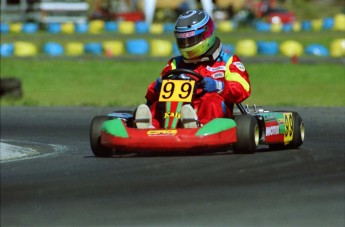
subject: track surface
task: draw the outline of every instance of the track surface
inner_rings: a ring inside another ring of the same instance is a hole
[[[1,226],[241,226],[345,226],[345,150],[345,108],[284,108],[300,112],[306,123],[306,140],[300,149],[296,150],[267,152],[263,147],[258,153],[250,155],[235,155],[230,152],[199,155],[150,155],[142,156],[132,155],[110,158],[94,158],[90,149],[88,135],[89,125],[93,116],[110,112],[110,109],[90,108],[55,108],[1,107],[1,141],[35,149],[45,155],[33,156],[27,159],[1,163]]]

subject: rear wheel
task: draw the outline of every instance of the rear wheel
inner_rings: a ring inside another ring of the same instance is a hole
[[[90,129],[90,144],[94,155],[98,157],[110,157],[112,154],[112,149],[106,147],[101,144],[101,128],[104,122],[111,119],[111,117],[105,116],[97,116],[93,118],[92,121]]]
[[[254,116],[246,115],[239,115],[234,118],[237,125],[236,129],[237,133],[237,141],[233,148],[235,154],[236,153],[254,153],[256,150],[259,143],[260,135],[259,126],[257,121],[255,117]]]
[[[295,149],[302,145],[304,141],[305,131],[304,123],[303,120],[300,115],[296,112],[292,112],[293,120],[293,136],[292,141],[288,144],[285,145],[284,143],[274,144],[270,144],[269,147],[272,150],[293,149]]]

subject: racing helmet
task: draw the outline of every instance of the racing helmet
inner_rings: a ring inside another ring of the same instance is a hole
[[[178,48],[182,56],[187,59],[191,59],[198,58],[210,49],[214,44],[216,39],[215,32],[214,24],[210,16],[205,12],[201,10],[189,10],[180,15],[176,21],[174,33],[176,40]]]

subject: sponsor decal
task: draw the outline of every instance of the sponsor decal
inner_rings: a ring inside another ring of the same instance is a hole
[[[274,126],[272,126],[266,127],[266,136],[271,136],[280,134],[279,133],[279,129],[280,129],[278,125]]]
[[[216,73],[211,75],[212,77],[216,79],[219,78],[224,78],[224,72],[218,72]]]
[[[264,115],[265,122],[266,121],[272,121],[276,119],[275,115]]]
[[[177,38],[186,38],[191,37],[195,35],[195,31],[189,31],[191,32],[182,33],[178,33],[176,34]]]
[[[208,71],[215,72],[220,70],[225,71],[226,69],[226,67],[224,66],[213,67],[207,66],[206,68]]]
[[[149,130],[151,131],[147,131],[147,135],[150,136],[172,136],[177,134],[177,130]]]
[[[285,144],[290,143],[288,142],[292,141],[293,137],[293,120],[292,113],[284,113],[285,125],[285,129],[284,140]]]
[[[236,68],[243,72],[245,71],[245,69],[244,65],[240,62],[233,62],[232,64],[236,66]]]
[[[181,115],[180,113],[174,112],[165,112],[164,114],[164,118],[168,118],[173,117],[180,119]]]

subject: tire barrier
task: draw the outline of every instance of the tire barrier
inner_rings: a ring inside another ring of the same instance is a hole
[[[140,22],[136,22],[135,25],[135,31],[137,34],[141,34],[148,33],[149,31],[149,26],[150,28],[149,24],[143,21],[138,21]]]
[[[49,43],[44,44],[43,50],[45,54],[46,54],[50,56],[60,56],[64,55],[64,49],[62,45],[61,44],[52,42],[47,42]]]
[[[258,54],[267,55],[277,55],[279,51],[279,46],[277,42],[271,41],[272,42],[266,41],[259,41],[258,40],[257,45]]]
[[[163,24],[153,23],[150,27],[150,33],[153,34],[162,34],[164,32],[164,28]]]
[[[135,22],[129,21],[120,21],[119,24],[119,33],[122,34],[135,34]]]
[[[236,54],[240,55],[238,56],[248,57],[252,57],[256,55],[257,55],[257,46],[255,41],[250,39],[246,39],[238,41],[235,47],[236,50]]]
[[[94,42],[92,43],[86,43],[84,47],[85,54],[86,53],[88,53],[94,55],[102,55],[103,51],[102,45],[103,44]]]
[[[230,32],[234,31],[235,27],[233,23],[230,21],[221,21],[217,23],[217,30],[219,30],[221,32]]]
[[[78,33],[87,33],[89,30],[89,24],[85,23],[79,23],[75,24],[75,32]]]
[[[50,33],[61,33],[61,26],[68,27],[63,29],[68,34],[73,31],[81,33],[85,33],[88,32],[92,34],[98,34],[104,31],[114,32],[118,32],[122,34],[132,34],[136,33],[140,34],[148,32],[155,34],[160,34],[164,32],[171,33],[174,29],[174,23],[155,23],[150,26],[143,21],[139,21],[135,22],[131,21],[112,21],[92,20],[84,24],[78,24],[66,25],[55,23],[50,23],[45,26],[45,30]],[[255,30],[261,32],[289,32],[312,31],[328,30],[341,31],[345,31],[345,13],[340,13],[332,17],[309,20],[298,21],[292,24],[270,23],[263,21],[255,21],[254,26]],[[13,23],[0,23],[0,34],[17,33],[36,33],[39,29],[39,25],[36,23],[20,23],[17,22]],[[217,29],[222,32],[233,32],[238,26],[231,20],[224,20],[216,23]]]
[[[331,57],[345,57],[345,38],[343,39],[336,39],[331,42],[330,49],[330,53]]]
[[[329,56],[329,52],[327,48],[325,46],[318,44],[312,44],[308,45],[305,49],[305,53],[309,55],[320,56],[325,57]]]
[[[61,33],[61,25],[58,23],[50,23],[46,26],[47,28],[48,33],[57,34]]]
[[[114,21],[108,21],[106,22],[105,23],[105,31],[110,32],[118,32],[118,23]]]
[[[79,56],[84,54],[84,44],[80,42],[70,42],[65,45],[65,49],[66,55],[71,56]]]
[[[75,32],[75,28],[73,23],[63,23],[61,26],[61,32],[64,34],[73,34]]]
[[[14,42],[14,55],[20,57],[27,57],[36,56],[38,52],[37,47],[33,44],[29,42],[17,41],[18,42]]]
[[[135,40],[130,40],[126,41],[126,49],[129,54],[138,55],[144,55],[148,54],[149,50],[149,45],[147,41],[143,39],[133,39]]]
[[[124,54],[125,52],[125,48],[123,42],[119,41],[106,41],[102,43],[103,48],[104,52],[107,57],[120,56]]]
[[[22,32],[25,33],[29,34],[36,33],[39,29],[39,27],[37,23],[24,23],[22,26]]]
[[[0,44],[0,56],[3,57],[9,57],[13,55],[14,51],[14,45],[10,43],[2,43],[4,44]]]
[[[150,41],[150,52],[151,56],[156,57],[168,57],[172,55],[173,51],[173,47],[171,42],[166,40],[163,40],[155,39]]]
[[[37,46],[29,42],[24,42],[4,43],[0,44],[0,57],[7,57],[15,56],[19,57],[28,57],[35,56],[39,54],[45,54],[49,56],[80,56],[84,54],[98,55],[96,56],[104,55],[108,57],[128,55],[148,55],[158,57],[176,55],[180,54],[175,42],[169,40],[155,39],[148,41],[144,39],[132,39],[125,41],[115,40],[103,41],[102,43],[94,42],[89,43],[75,42],[70,42],[63,44],[52,42],[45,43],[41,46]],[[274,56],[279,55],[290,57],[305,55],[311,55],[321,57],[331,57],[338,58],[345,57],[345,39],[333,39],[328,46],[315,43],[304,46],[296,40],[287,40],[280,43],[273,41],[257,41],[250,39],[245,40],[241,40],[234,44],[224,43],[223,48],[226,52],[246,57],[252,57],[258,55]]]
[[[89,22],[89,33],[92,34],[99,34],[104,30],[105,22],[102,20],[94,20]]]
[[[291,57],[300,56],[304,53],[302,44],[299,43],[299,42],[291,40],[286,40],[288,41],[284,41],[280,46],[280,51],[284,56]]]

